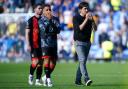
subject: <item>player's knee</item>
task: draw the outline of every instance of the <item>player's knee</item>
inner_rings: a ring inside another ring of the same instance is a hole
[[[46,63],[45,62],[44,67],[48,67],[47,68],[50,66],[48,65],[50,64]]]
[[[44,64],[48,64],[50,60],[48,59],[50,58],[45,58],[44,60]]]
[[[32,67],[35,68],[36,68],[37,64],[32,63]]]
[[[52,60],[50,60],[50,69],[54,69],[55,65],[56,65],[56,61]]]
[[[37,66],[38,60],[37,58],[32,58],[32,67],[35,68]]]
[[[55,65],[56,64],[50,64],[50,69],[54,69]]]
[[[51,58],[45,58],[43,64],[44,67],[49,67],[50,59]]]

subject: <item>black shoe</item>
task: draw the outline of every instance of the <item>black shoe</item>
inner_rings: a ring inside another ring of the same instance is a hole
[[[75,84],[78,85],[84,85],[80,82],[82,81],[75,81]]]
[[[90,86],[92,84],[92,80],[88,79],[90,80],[86,80],[85,83],[86,86]]]

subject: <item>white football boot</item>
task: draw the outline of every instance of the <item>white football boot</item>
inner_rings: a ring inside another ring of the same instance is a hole
[[[50,78],[47,78],[47,85],[48,87],[52,87],[53,86],[52,82]]]
[[[47,86],[46,76],[45,74],[42,78],[43,86],[47,87],[45,86]]]
[[[28,80],[29,85],[33,85],[33,75],[29,75]]]
[[[37,86],[42,86],[43,84],[42,85],[39,79],[36,79],[35,84]]]

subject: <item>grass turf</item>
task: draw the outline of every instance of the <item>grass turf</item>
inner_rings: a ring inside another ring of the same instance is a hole
[[[76,86],[74,83],[75,78],[75,74],[77,67],[77,63],[62,63],[64,64],[58,63],[52,75],[52,78],[54,86],[51,88],[50,89],[128,89],[128,73],[127,69],[128,67],[128,63],[123,64],[119,63],[101,63],[103,64],[98,63],[92,64],[93,63],[88,63],[87,65],[88,71],[90,76],[93,81],[93,84],[90,86]],[[32,86],[28,85],[27,81],[28,77],[29,69],[29,63],[21,63],[17,64],[13,63],[8,64],[4,63],[0,63],[0,89],[47,89],[49,88],[45,87],[41,86],[42,87],[34,86],[35,85]]]

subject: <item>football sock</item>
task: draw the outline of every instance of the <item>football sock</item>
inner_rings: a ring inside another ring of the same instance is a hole
[[[36,68],[37,67],[33,67],[31,63],[30,70],[30,74],[33,75]]]
[[[44,71],[46,75],[46,78],[50,78],[50,68],[46,67],[44,67]]]
[[[36,72],[36,79],[40,79],[42,74],[42,66],[38,66]]]

